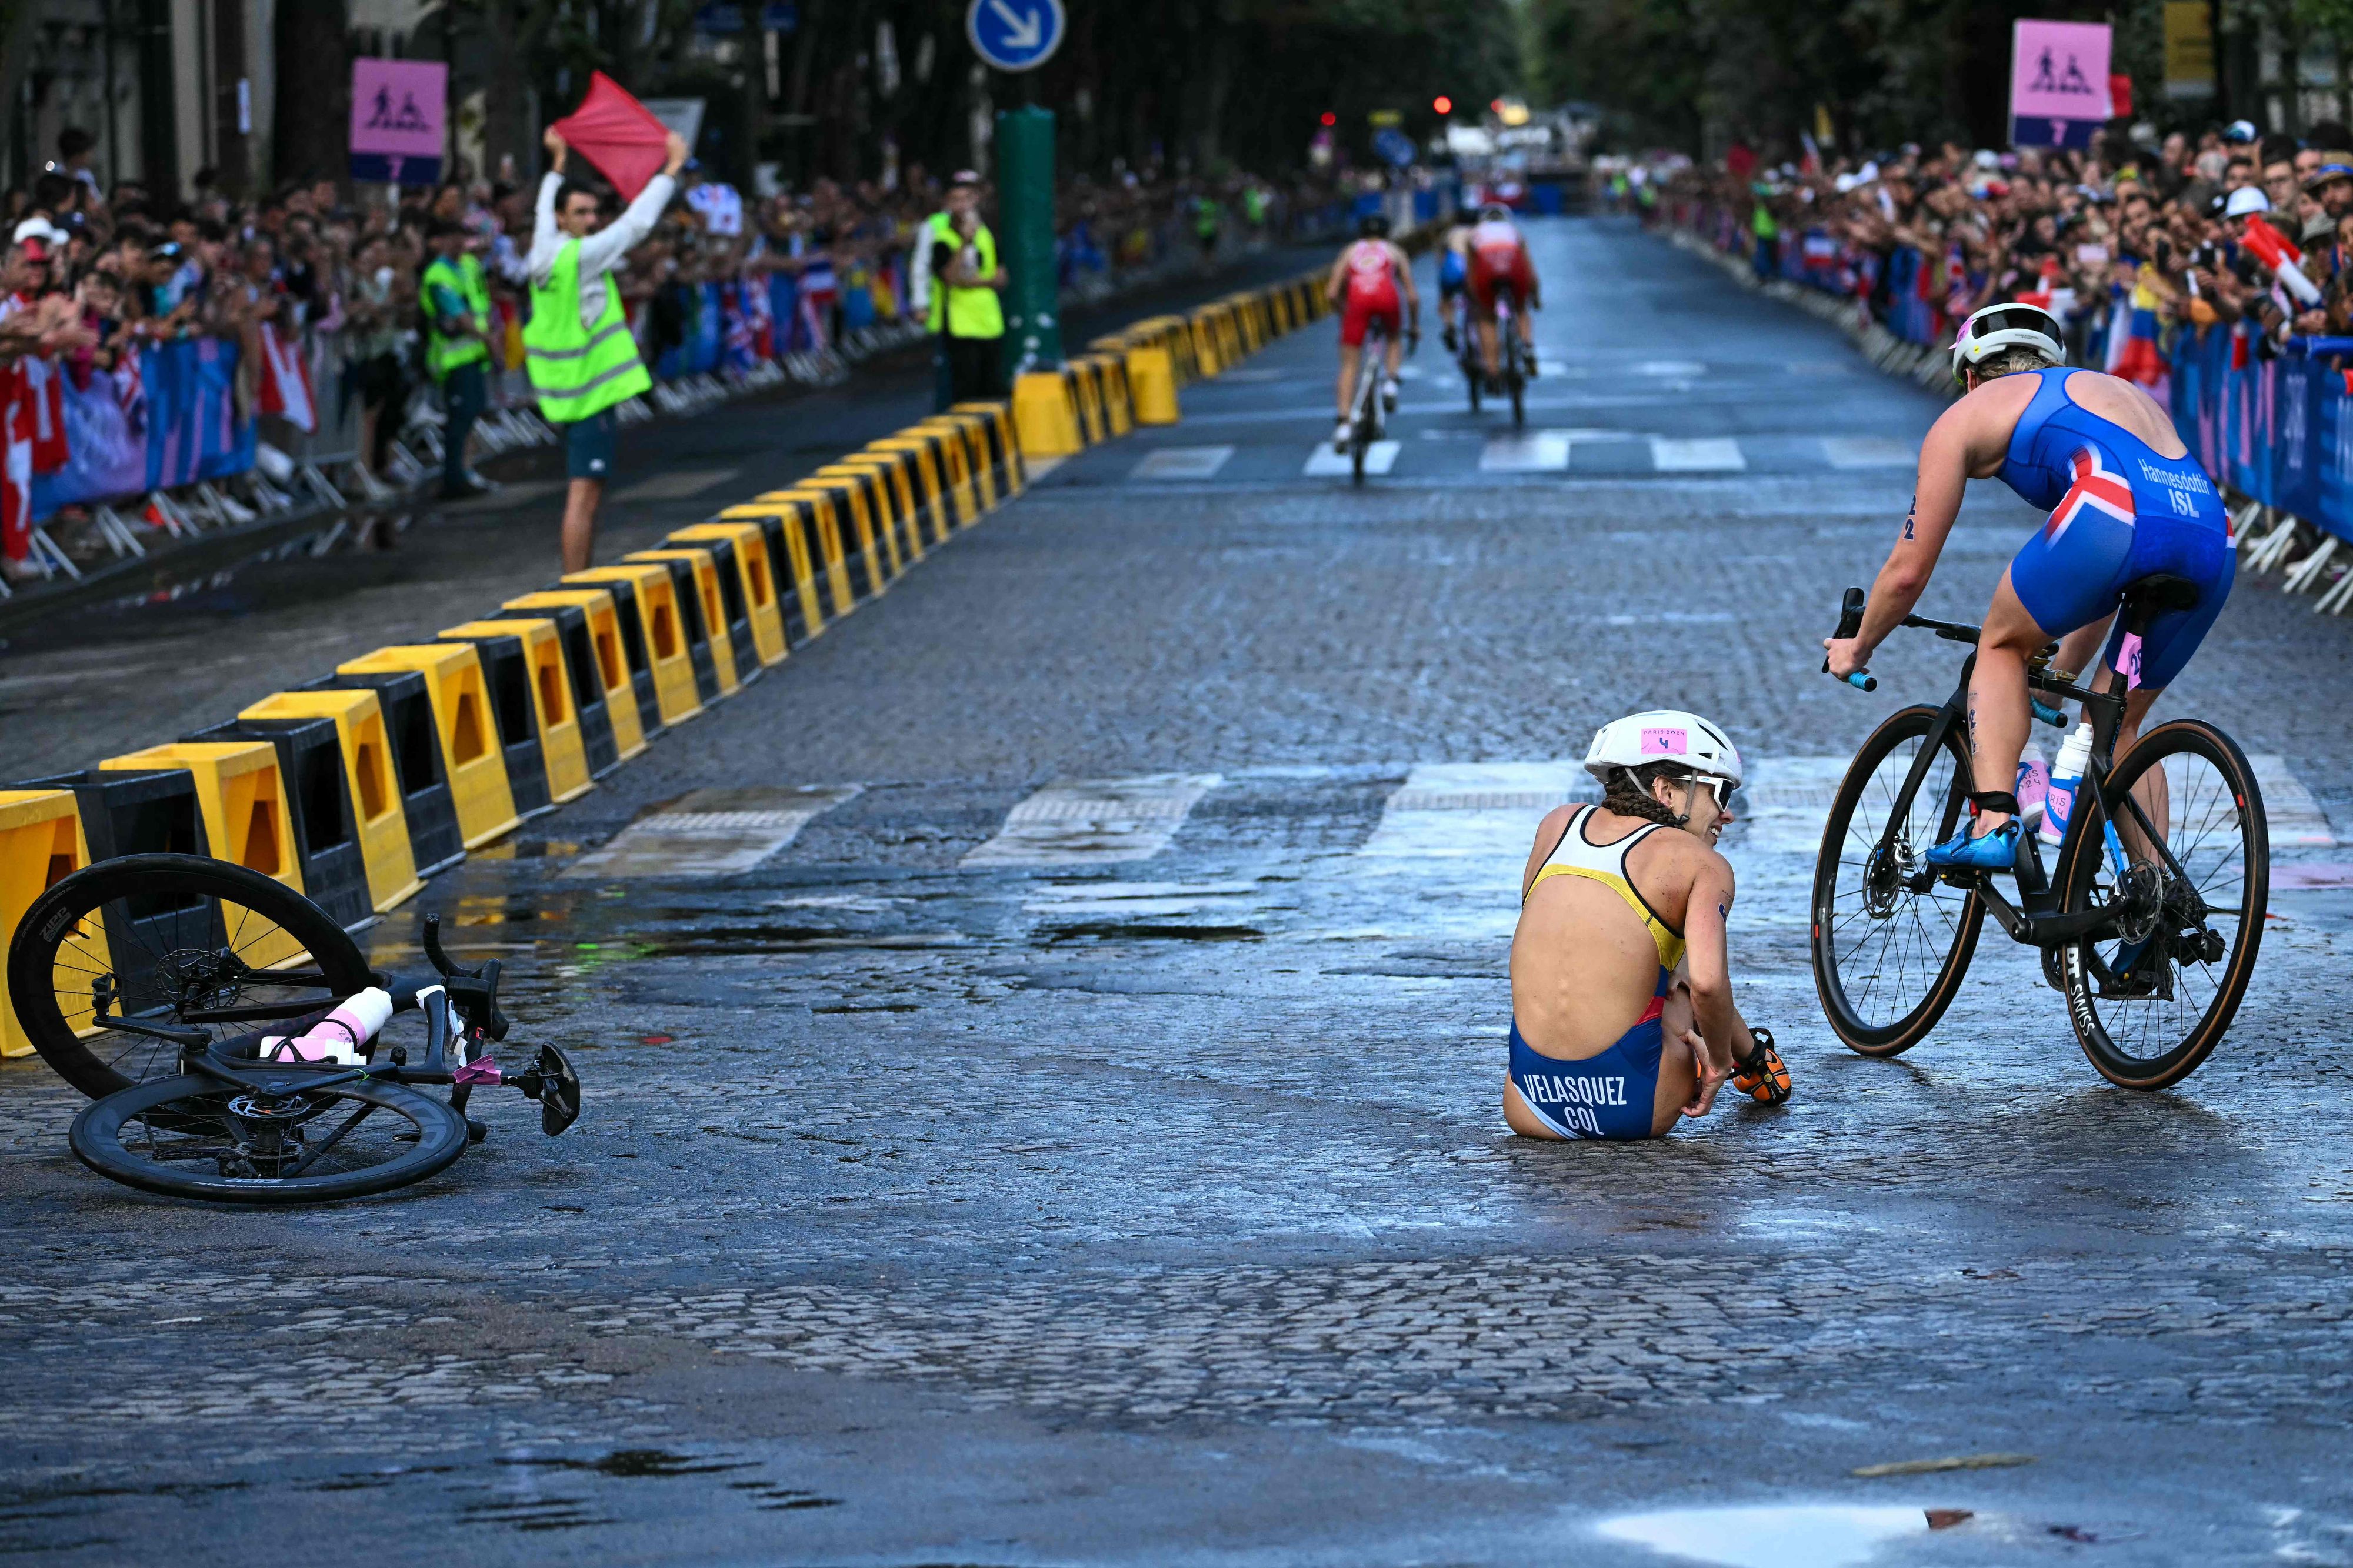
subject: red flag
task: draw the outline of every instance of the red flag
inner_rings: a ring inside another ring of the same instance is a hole
[[[307,435],[317,431],[317,418],[308,363],[300,338],[290,341],[280,335],[272,321],[260,322],[259,407],[263,414],[279,416]]]
[[[667,162],[667,128],[634,97],[601,71],[594,71],[587,93],[575,112],[555,122],[554,128],[573,151],[585,157],[612,183],[625,200],[633,200]]]

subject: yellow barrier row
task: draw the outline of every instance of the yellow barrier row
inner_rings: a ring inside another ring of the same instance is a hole
[[[667,731],[730,697],[1027,486],[1029,462],[1178,419],[1177,390],[1327,312],[1319,274],[1232,296],[1189,313],[1139,322],[1055,371],[1021,376],[1010,402],[970,402],[902,430],[612,564],[572,574],[420,643],[389,646],[340,665],[331,676],[247,706],[231,724],[102,762],[91,771],[0,788],[0,950],[38,893],[93,860],[160,849],[208,854],[276,878],[356,929],[417,896],[426,879],[512,832],[525,817],[577,798]],[[0,987],[0,1057],[30,1052]]]

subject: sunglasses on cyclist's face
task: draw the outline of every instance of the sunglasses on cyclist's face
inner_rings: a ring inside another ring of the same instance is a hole
[[[1739,786],[1730,781],[1714,777],[1694,776],[1686,781],[1694,795],[1704,788],[1710,791],[1719,813],[1727,816],[1731,814],[1735,795]]]

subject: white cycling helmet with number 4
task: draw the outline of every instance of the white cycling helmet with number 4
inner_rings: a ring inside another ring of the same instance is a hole
[[[1957,331],[1952,352],[1952,371],[1956,380],[1993,355],[2013,348],[2030,348],[2055,366],[2066,363],[2062,325],[2051,312],[2039,306],[2021,302],[2008,302],[1983,307],[1966,319]]]
[[[1654,710],[1633,714],[1608,723],[1596,733],[1585,760],[1585,768],[1606,784],[1612,771],[1664,763],[1693,774],[1723,780],[1736,787],[1743,780],[1743,766],[1736,746],[1719,727],[1695,714],[1682,710]]]

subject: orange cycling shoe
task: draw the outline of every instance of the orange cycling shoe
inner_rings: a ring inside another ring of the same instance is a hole
[[[1735,1090],[1760,1103],[1777,1105],[1786,1102],[1793,1091],[1788,1070],[1776,1049],[1769,1029],[1752,1028],[1753,1049],[1746,1058],[1735,1058],[1736,1072],[1731,1081]]]

